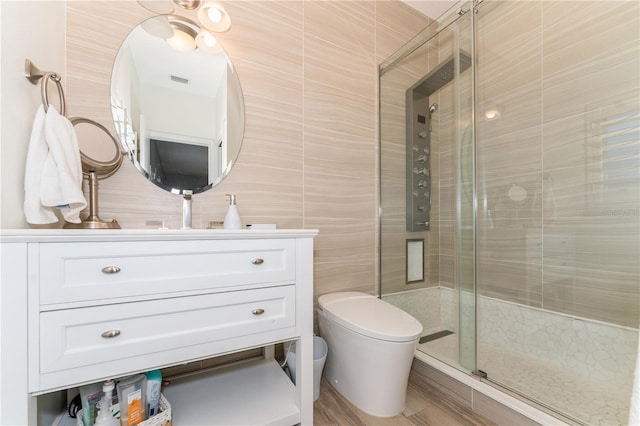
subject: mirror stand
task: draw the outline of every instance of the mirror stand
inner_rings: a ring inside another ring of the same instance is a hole
[[[66,222],[63,228],[70,229],[120,229],[120,225],[115,219],[110,222],[102,221],[98,215],[98,180],[110,177],[119,169],[122,163],[122,154],[119,148],[119,143],[104,126],[93,120],[80,117],[75,117],[70,119],[78,135],[78,141],[83,143],[80,150],[83,177],[88,178],[89,192],[89,216],[76,224]],[[104,147],[112,146],[113,157],[104,161]],[[100,147],[102,152],[99,156],[96,147]]]
[[[98,179],[95,172],[92,171],[88,173],[89,195],[89,216],[84,219],[83,218],[81,223],[65,223],[64,228],[67,229],[118,229],[122,228],[114,218],[110,223],[99,218],[98,213]]]

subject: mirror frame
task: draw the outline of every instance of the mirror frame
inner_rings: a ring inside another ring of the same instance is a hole
[[[83,174],[86,178],[90,172],[95,172],[98,179],[104,179],[110,177],[118,171],[123,161],[123,155],[121,145],[120,143],[106,127],[96,121],[82,117],[73,117],[69,119],[74,127],[79,124],[90,124],[100,129],[109,137],[116,147],[116,153],[113,158],[107,161],[98,160],[90,157],[81,150],[80,151],[81,161]]]

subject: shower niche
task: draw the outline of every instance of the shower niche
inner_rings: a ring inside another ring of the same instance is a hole
[[[406,229],[411,232],[428,230],[430,226],[430,212],[432,204],[431,148],[432,115],[438,110],[438,104],[430,102],[430,97],[447,84],[454,80],[458,68],[460,74],[471,66],[471,57],[464,52],[459,55],[459,61],[453,56],[443,62],[412,86],[406,92]]]

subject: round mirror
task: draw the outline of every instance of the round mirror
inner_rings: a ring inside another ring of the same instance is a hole
[[[117,55],[111,79],[111,104],[114,123],[121,145],[137,169],[149,180],[163,189],[176,193],[199,193],[219,184],[230,171],[240,151],[244,129],[244,106],[240,83],[230,59],[214,38],[207,33],[206,43],[198,43],[194,50],[185,51],[170,43],[171,35],[182,35],[184,26],[191,27],[193,35],[200,30],[194,23],[184,18],[162,15],[151,18],[137,26],[126,38]],[[197,40],[204,34],[200,31]]]
[[[69,119],[73,125],[77,136],[81,159],[83,174],[87,177],[91,172],[95,172],[97,179],[104,179],[113,175],[119,168],[122,162],[122,156],[118,142],[104,126],[99,123],[89,119],[80,117],[74,117]]]

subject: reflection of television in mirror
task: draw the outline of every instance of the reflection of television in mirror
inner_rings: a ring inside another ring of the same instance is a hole
[[[192,189],[204,187],[209,184],[208,173],[208,146],[162,140],[150,138],[150,174],[155,181],[165,186],[177,189]]]

